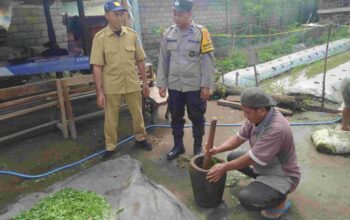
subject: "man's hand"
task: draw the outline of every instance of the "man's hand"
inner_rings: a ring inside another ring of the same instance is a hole
[[[104,109],[105,107],[106,102],[105,97],[106,96],[102,93],[99,93],[97,96],[97,104],[100,109]]]
[[[205,101],[208,101],[209,99],[210,93],[210,89],[208,88],[202,87],[201,90],[201,99]]]
[[[162,98],[166,97],[166,88],[162,87],[159,87],[159,94]]]
[[[204,149],[204,153],[207,154],[208,153],[212,156],[218,153],[220,153],[218,149],[218,147],[214,146],[208,151],[207,150],[207,144],[206,142]]]
[[[226,173],[225,164],[221,163],[214,165],[209,171],[207,175],[207,179],[210,183],[214,183],[220,180],[221,177]]]
[[[149,90],[148,84],[149,83],[145,82],[143,84],[143,91],[142,92],[144,97],[148,97],[150,93],[150,88]]]

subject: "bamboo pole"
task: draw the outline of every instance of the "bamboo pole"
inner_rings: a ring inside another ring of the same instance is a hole
[[[328,37],[326,48],[325,58],[324,69],[323,79],[322,96],[322,108],[324,108],[325,96],[325,91],[326,77],[327,69],[328,53],[330,40],[331,30],[331,24],[329,24]]]
[[[211,122],[211,124],[208,139],[206,146],[206,152],[204,156],[203,169],[207,170],[208,169],[209,169],[211,158],[211,153],[210,155],[209,151],[213,146],[215,133],[217,121],[217,119],[218,118],[214,117]]]

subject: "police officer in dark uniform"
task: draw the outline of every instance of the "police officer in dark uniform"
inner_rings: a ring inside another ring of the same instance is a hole
[[[205,115],[207,103],[213,83],[214,64],[213,47],[211,39],[208,30],[202,26],[194,23],[192,20],[192,10],[193,2],[190,0],[175,0],[173,3],[173,19],[175,24],[166,30],[162,38],[157,73],[157,85],[161,97],[165,97],[168,89],[169,95],[168,103],[171,116],[172,133],[174,137],[174,146],[171,151],[167,154],[167,159],[170,160],[174,159],[179,155],[185,152],[183,141],[184,130],[184,122],[185,106],[186,106],[189,119],[192,121],[193,127],[194,147],[193,151],[194,155],[200,154],[202,150],[202,138],[204,134]]]

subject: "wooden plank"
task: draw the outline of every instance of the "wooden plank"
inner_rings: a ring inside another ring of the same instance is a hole
[[[150,89],[150,93],[149,97],[146,98],[152,99],[150,100],[154,102],[158,105],[162,105],[167,103],[168,95],[168,93],[165,98],[160,97],[159,92],[159,88],[157,87],[151,87]]]
[[[81,84],[94,82],[93,75],[91,74],[87,75],[76,76],[67,78],[65,78],[62,79],[60,80],[65,82],[67,86],[71,86]]]
[[[66,113],[68,118],[70,131],[71,131],[71,135],[73,139],[76,139],[77,135],[74,119],[74,117],[71,103],[69,95],[69,91],[68,82],[65,80],[61,80],[61,82],[63,93],[64,101],[66,109]]]
[[[34,94],[46,92],[54,90],[56,90],[56,84],[55,80],[49,80],[51,81],[41,82],[18,86],[2,89],[0,89],[0,101],[2,101],[10,99],[15,99],[16,97],[29,96],[29,95]]]
[[[28,97],[15,100],[2,103],[0,103],[0,109],[8,108],[16,106],[21,105],[28,103],[32,101],[36,101],[40,99],[54,97],[58,98],[57,97],[57,92],[55,91],[51,91],[53,92],[50,92],[43,94],[36,95]]]
[[[69,93],[72,94],[77,94],[89,92],[89,93],[94,92],[95,92],[95,86],[87,86],[85,85],[84,87],[74,88],[70,88]]]
[[[32,112],[47,108],[51,107],[56,106],[58,102],[56,101],[52,102],[51,102],[40,105],[26,109],[10,113],[2,115],[0,115],[0,121],[3,120],[11,118],[22,115]]]
[[[328,14],[335,13],[350,12],[350,7],[341,7],[337,8],[323,9],[319,9],[318,12],[317,10],[318,14]]]
[[[58,98],[58,102],[60,109],[61,118],[62,124],[62,133],[64,138],[67,139],[68,137],[68,126],[67,122],[66,113],[64,102],[63,89],[62,90],[61,80],[56,80]]]
[[[237,102],[231,102],[226,100],[220,99],[222,100],[218,100],[217,103],[219,105],[233,108],[237,109],[241,109],[241,104]],[[274,107],[275,109],[280,111],[283,115],[289,116],[293,115],[293,112],[289,110],[280,108],[278,107]]]
[[[232,95],[228,95],[230,96],[227,96],[226,100],[228,101],[235,102],[240,102],[240,96]]]

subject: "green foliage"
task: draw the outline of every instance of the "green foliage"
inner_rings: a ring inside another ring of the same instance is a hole
[[[213,91],[212,95],[211,95],[210,99],[217,99],[226,97],[227,93],[227,89],[225,85],[217,83],[214,88]]]
[[[78,220],[83,219],[88,220],[86,219],[103,220],[107,216],[110,209],[110,205],[107,202],[105,198],[93,192],[87,191],[80,191],[73,189],[66,188],[57,192],[51,196],[47,197],[42,200],[31,209],[25,212],[18,216],[13,218],[13,220],[44,220],[67,219]]]
[[[166,29],[165,28],[160,26],[156,26],[156,27],[151,28],[152,33],[161,37],[165,31]]]
[[[247,67],[247,58],[246,54],[240,51],[235,51],[237,52],[234,52],[229,56],[223,59],[220,59],[216,60],[216,66],[221,72],[226,73],[233,70]]]

